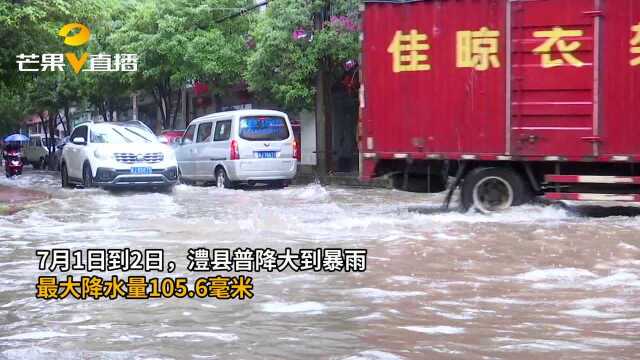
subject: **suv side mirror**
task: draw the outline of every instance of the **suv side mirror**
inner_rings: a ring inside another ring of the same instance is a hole
[[[86,139],[82,137],[75,137],[77,138],[73,138],[72,143],[78,145],[86,145]]]

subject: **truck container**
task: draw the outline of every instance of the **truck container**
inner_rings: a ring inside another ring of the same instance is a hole
[[[431,192],[448,190],[447,204],[456,188],[461,187],[461,203],[463,210],[473,206],[482,211],[493,211],[524,203],[538,195],[557,200],[595,200],[640,201],[640,8],[640,0],[443,0],[397,1],[365,1],[363,14],[360,136],[361,176],[366,179],[379,176],[391,176],[395,187],[405,190]],[[448,174],[455,178],[447,183]]]

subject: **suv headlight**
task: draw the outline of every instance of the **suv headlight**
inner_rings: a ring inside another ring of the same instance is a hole
[[[111,158],[112,156],[113,155],[109,152],[103,149],[96,149],[94,152],[94,156],[99,159],[105,160]]]

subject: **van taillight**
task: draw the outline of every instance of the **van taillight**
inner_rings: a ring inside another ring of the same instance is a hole
[[[235,139],[231,141],[230,146],[230,160],[236,160],[240,159],[238,145],[237,141]]]
[[[298,147],[298,143],[296,139],[294,138],[292,145],[293,154],[293,158],[297,159],[298,161],[302,160],[300,158],[300,152]]]

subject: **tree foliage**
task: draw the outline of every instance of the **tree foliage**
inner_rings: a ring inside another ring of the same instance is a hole
[[[345,61],[357,58],[359,50],[357,19],[359,0],[341,0],[337,1],[317,0],[304,1],[294,0],[275,0],[270,2],[266,12],[260,16],[256,27],[252,32],[256,45],[255,51],[248,60],[245,76],[252,90],[261,94],[291,110],[312,109],[316,86],[315,81],[319,71],[327,71],[334,81],[342,72],[341,66]],[[303,30],[308,36],[296,41],[292,35],[295,30]]]
[[[250,17],[241,17],[221,24],[215,21],[226,14],[225,10],[231,8],[241,8],[249,4],[248,0],[177,0],[169,2],[161,2],[149,0],[140,2],[125,20],[122,27],[110,37],[110,41],[123,52],[139,54],[138,69],[131,81],[132,88],[150,91],[159,107],[164,128],[172,128],[180,107],[177,90],[189,81],[202,80],[215,83],[220,88],[238,81],[244,67],[247,49],[244,45],[244,34],[248,31]]]
[[[110,120],[109,114],[130,106],[128,97],[134,90],[152,94],[161,113],[160,125],[165,128],[172,128],[181,107],[179,89],[195,80],[206,82],[214,93],[223,93],[225,89],[246,80],[255,94],[289,110],[312,109],[317,77],[320,72],[335,80],[342,74],[344,61],[357,58],[359,47],[357,25],[359,0],[271,0],[265,12],[246,12],[239,16],[228,16],[254,4],[252,0],[8,0],[0,1],[0,95],[0,126],[13,127],[20,118],[32,112],[68,113],[69,108],[88,106],[102,114],[104,120]],[[115,72],[102,73],[82,72],[76,75],[73,71],[26,73],[17,71],[16,54],[64,53],[68,51],[112,54],[132,53],[138,55],[138,71],[133,73]],[[92,39],[87,47],[71,48],[64,45],[57,33],[61,26],[70,22],[81,22],[92,30]],[[292,32],[302,29],[310,35],[305,40],[293,40]]]
[[[108,0],[83,1],[79,0],[41,0],[19,1],[0,1],[0,38],[4,39],[0,51],[0,92],[7,97],[0,103],[0,120],[14,129],[22,117],[32,112],[47,113],[55,116],[59,109],[76,102],[80,97],[81,82],[64,81],[69,74],[56,72],[19,72],[15,56],[22,54],[63,53],[66,49],[57,33],[62,25],[69,22],[82,22],[90,26],[97,22],[104,9],[112,3]]]

